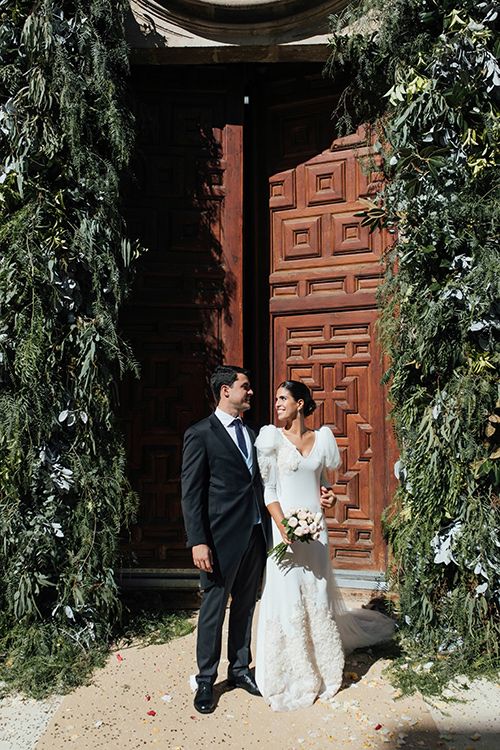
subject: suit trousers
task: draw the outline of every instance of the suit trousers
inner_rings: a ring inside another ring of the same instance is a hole
[[[252,659],[250,646],[253,615],[258,591],[266,559],[266,545],[261,524],[256,524],[253,529],[248,545],[238,565],[223,578],[200,572],[200,583],[203,591],[197,630],[197,660],[199,672],[196,678],[198,683],[205,682],[214,683],[217,676],[218,665],[221,657],[222,631],[228,599],[231,594],[228,635],[228,649],[229,671],[235,675],[246,672]]]

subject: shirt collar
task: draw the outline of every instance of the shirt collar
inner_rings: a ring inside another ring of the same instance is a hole
[[[217,407],[215,411],[215,415],[222,423],[226,427],[230,427],[236,417],[234,417],[222,410]]]

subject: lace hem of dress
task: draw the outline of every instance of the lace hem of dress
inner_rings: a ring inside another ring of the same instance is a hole
[[[265,650],[268,655],[263,664],[258,665],[258,685],[264,697],[274,711],[287,711],[312,705],[317,698],[326,699],[332,698],[338,691],[342,683],[344,656],[341,640],[333,615],[327,604],[316,604],[314,600],[315,591],[311,590],[308,595],[304,590],[301,604],[286,621],[286,625],[278,618],[269,618],[259,625],[259,637],[265,639]]]

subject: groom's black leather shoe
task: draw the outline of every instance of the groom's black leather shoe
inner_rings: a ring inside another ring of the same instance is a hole
[[[207,682],[200,682],[194,699],[194,706],[197,711],[203,714],[212,713],[215,709],[215,702],[213,694],[213,688],[211,684]]]
[[[228,672],[227,682],[229,687],[242,688],[252,695],[261,696],[261,694],[255,681],[250,671],[245,673],[235,675]]]

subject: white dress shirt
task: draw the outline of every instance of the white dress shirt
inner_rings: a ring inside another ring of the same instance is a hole
[[[237,447],[245,461],[251,474],[253,467],[253,449],[248,431],[244,423],[242,422],[244,436],[247,448],[247,458],[241,450],[237,442],[236,429],[232,422],[234,422],[235,417],[216,407],[215,415],[220,421]]]
[[[248,456],[245,456],[243,452],[240,448],[237,441],[236,428],[232,424],[236,418],[218,408],[215,409],[215,416],[218,418],[237,447],[245,462],[251,475],[253,466],[253,449],[248,431],[243,422],[242,422],[244,438],[246,443]],[[255,508],[254,524],[256,525],[261,523],[260,511],[256,503]]]

